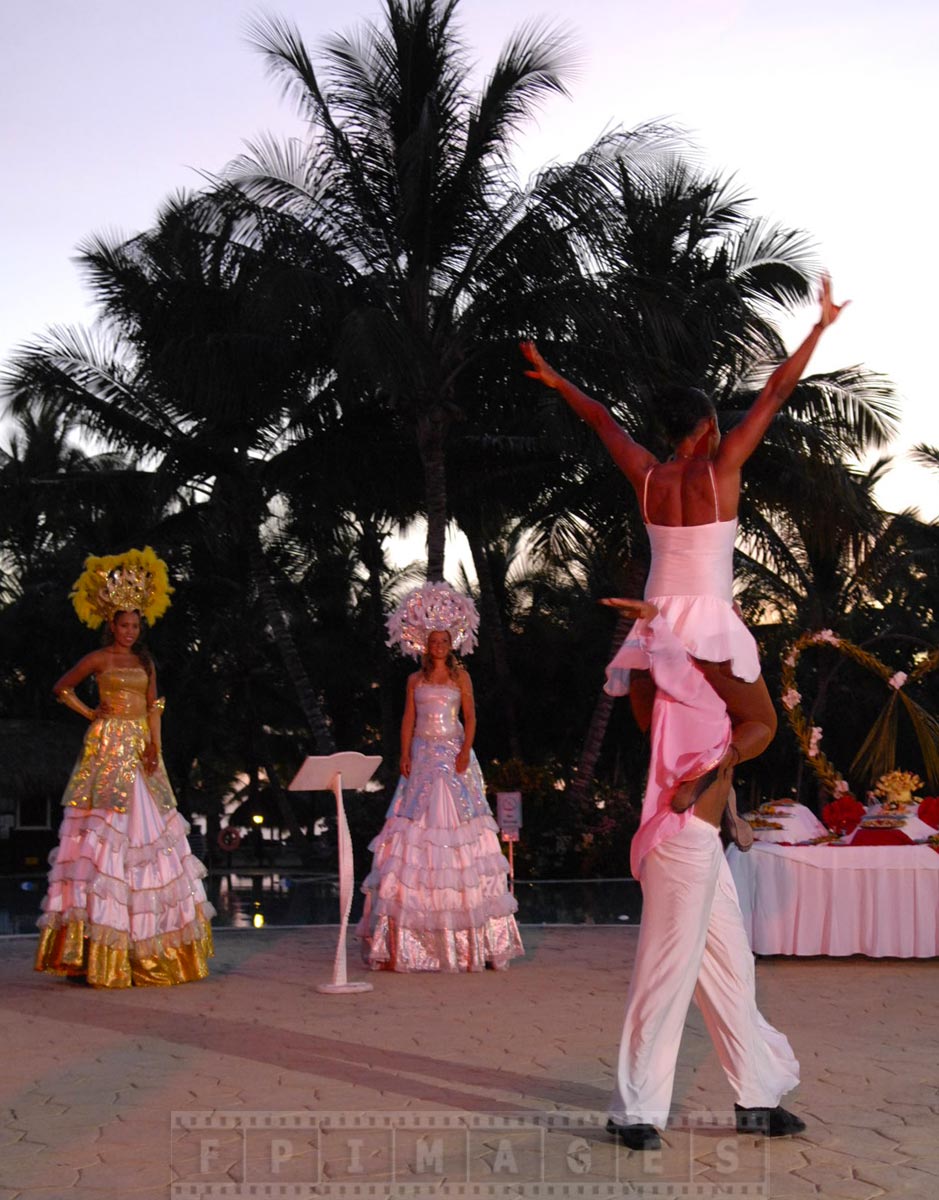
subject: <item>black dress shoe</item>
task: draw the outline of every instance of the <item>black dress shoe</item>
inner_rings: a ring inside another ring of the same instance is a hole
[[[661,1148],[661,1140],[658,1132],[654,1126],[640,1123],[625,1125],[619,1125],[611,1119],[607,1122],[606,1128],[607,1132],[613,1135],[629,1148],[635,1150],[656,1150]]]
[[[773,1138],[793,1135],[803,1132],[807,1126],[804,1121],[780,1106],[772,1108],[764,1107],[745,1108],[735,1104],[736,1128],[739,1133],[754,1133]]]

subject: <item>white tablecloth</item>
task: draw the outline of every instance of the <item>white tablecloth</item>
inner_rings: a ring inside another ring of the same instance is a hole
[[[861,954],[873,957],[931,957],[939,955],[939,853],[927,846],[790,847],[758,842],[744,855],[731,845],[728,855],[752,949],[758,954],[821,955],[835,956]]]

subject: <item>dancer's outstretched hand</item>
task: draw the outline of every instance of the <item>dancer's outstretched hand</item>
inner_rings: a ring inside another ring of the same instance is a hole
[[[551,388],[557,388],[562,378],[543,358],[532,341],[524,341],[519,344],[522,353],[534,369],[525,371],[526,376],[539,381]]]
[[[657,606],[643,599],[617,598],[601,598],[598,603],[605,606],[615,608],[636,619],[652,620],[659,612]]]
[[[819,294],[820,314],[818,323],[822,330],[833,324],[844,309],[849,305],[851,301],[846,301],[839,305],[835,304],[832,299],[831,280],[829,276],[823,275]]]

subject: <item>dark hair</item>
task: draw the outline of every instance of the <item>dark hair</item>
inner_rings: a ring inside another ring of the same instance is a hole
[[[131,610],[116,610],[109,621],[105,623],[102,641],[103,646],[113,645],[115,639],[110,623],[125,612],[132,612],[138,616],[140,623],[140,631],[137,640],[131,648],[131,652],[139,658],[149,676],[153,674],[154,666],[154,661],[150,652],[145,643],[145,632],[147,624],[145,619],[138,609]]]
[[[674,447],[694,430],[701,421],[716,416],[716,409],[710,397],[700,389],[675,385],[669,385],[656,393],[657,417],[665,437],[670,446]]]

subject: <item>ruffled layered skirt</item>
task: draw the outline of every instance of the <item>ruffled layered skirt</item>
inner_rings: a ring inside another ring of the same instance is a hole
[[[665,621],[692,658],[711,663],[729,662],[734,676],[747,682],[754,682],[760,675],[759,651],[754,638],[735,610],[732,604],[721,597],[706,595],[647,595],[646,599],[655,604]],[[630,671],[636,669],[649,670],[650,662],[646,647],[649,635],[649,622],[641,618],[632,626],[623,643],[606,670],[607,680],[604,691],[612,695],[622,695],[628,693]]]
[[[213,944],[209,921],[214,912],[201,882],[206,870],[192,854],[187,841],[189,826],[176,809],[162,810],[153,799],[143,774],[138,770],[128,810],[67,807],[61,827],[58,846],[49,858],[52,866],[40,921],[41,934],[35,969],[85,979],[94,986],[120,988],[136,985],[173,985],[206,977]]]
[[[518,907],[507,886],[508,864],[500,848],[497,826],[482,796],[484,812],[462,819],[455,797],[459,792],[448,771],[438,769],[429,789],[419,783],[420,764],[416,762],[411,780],[402,779],[387,822],[368,848],[374,852],[372,870],[364,882],[365,910],[356,933],[362,940],[363,959],[371,968],[401,971],[477,971],[489,964],[500,970],[524,951],[514,915]],[[423,787],[422,804],[412,817],[394,815],[406,804],[408,785]],[[479,775],[475,760],[466,774]]]

